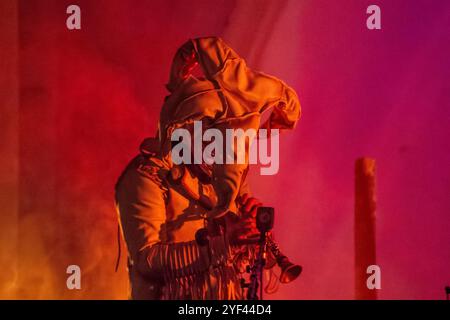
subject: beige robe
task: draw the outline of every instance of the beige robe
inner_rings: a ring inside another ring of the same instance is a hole
[[[236,299],[243,298],[239,283],[239,256],[242,248],[231,248],[225,236],[217,236],[210,240],[210,247],[200,247],[194,242],[196,230],[204,227],[205,218],[217,217],[227,212],[239,213],[236,200],[246,187],[243,183],[248,164],[248,153],[243,164],[212,165],[212,184],[202,184],[189,171],[185,171],[185,184],[175,185],[168,177],[178,168],[173,165],[171,157],[171,135],[175,129],[191,125],[195,121],[202,121],[204,129],[215,128],[223,132],[227,129],[259,129],[262,112],[272,110],[265,128],[293,129],[300,116],[300,105],[295,91],[277,78],[249,69],[241,58],[218,37],[191,39],[179,49],[173,61],[168,88],[171,94],[166,97],[160,114],[158,142],[149,148],[143,147],[142,153],[132,161],[120,178],[116,190],[116,197],[122,230],[130,256],[130,277],[132,285],[132,297],[139,299]],[[205,78],[197,78],[191,75],[185,76],[186,56],[195,55]],[[214,204],[209,209],[202,206],[205,202]]]

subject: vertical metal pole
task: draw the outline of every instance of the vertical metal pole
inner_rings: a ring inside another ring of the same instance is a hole
[[[366,272],[368,266],[376,264],[376,203],[375,180],[375,174],[376,164],[374,159],[368,158],[361,158],[356,160],[355,167],[355,223],[354,230],[355,252],[355,298],[363,300],[372,300],[377,299],[377,290],[374,289],[370,290],[367,286],[367,279],[369,276]]]

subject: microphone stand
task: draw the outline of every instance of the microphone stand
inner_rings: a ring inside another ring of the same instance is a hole
[[[247,298],[249,300],[263,300],[263,272],[265,265],[266,261],[267,247],[267,232],[261,232],[259,243],[259,249],[258,256],[253,265],[249,267],[250,277],[250,283],[243,285],[248,287]],[[258,287],[260,292],[258,298]]]

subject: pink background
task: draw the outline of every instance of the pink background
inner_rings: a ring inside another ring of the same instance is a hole
[[[1,203],[2,216],[0,297],[39,298],[126,298],[127,283],[124,259],[118,273],[113,272],[116,253],[116,215],[113,204],[113,185],[129,159],[135,155],[140,141],[155,132],[158,114],[164,97],[170,63],[175,50],[190,37],[215,35],[223,37],[254,68],[280,77],[297,90],[303,109],[303,116],[296,130],[281,137],[280,172],[275,176],[259,176],[255,169],[252,175],[254,193],[267,204],[276,207],[276,235],[283,250],[292,260],[304,265],[304,274],[294,283],[282,286],[274,298],[297,299],[350,299],[354,298],[353,261],[353,172],[355,159],[361,156],[375,157],[377,164],[377,255],[382,274],[381,299],[445,299],[444,286],[450,284],[450,145],[449,64],[450,34],[450,2],[446,1],[245,1],[85,1],[6,1],[1,4],[0,49],[3,72],[0,83],[3,127]],[[65,28],[66,6],[77,3],[82,11],[82,30],[70,31]],[[71,264],[81,265],[82,273],[82,291],[66,290],[66,267]],[[381,7],[382,31],[366,29],[366,7],[376,3]]]

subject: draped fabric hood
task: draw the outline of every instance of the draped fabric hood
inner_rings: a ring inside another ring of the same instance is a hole
[[[260,129],[261,114],[265,111],[271,109],[271,114],[264,126],[269,129],[293,129],[300,116],[300,105],[295,91],[278,78],[249,69],[244,60],[220,38],[214,37],[191,39],[178,49],[174,57],[167,87],[170,93],[166,98],[161,111],[159,125],[159,136],[161,151],[161,157],[168,167],[172,167],[171,152],[171,134],[177,128],[189,126],[195,121],[202,121],[204,128],[217,128],[223,132],[227,129]],[[246,164],[217,164],[213,166],[213,185],[219,199],[215,214],[236,210],[234,204],[244,171],[248,168],[248,154]],[[198,62],[204,77],[198,78],[189,74]]]

